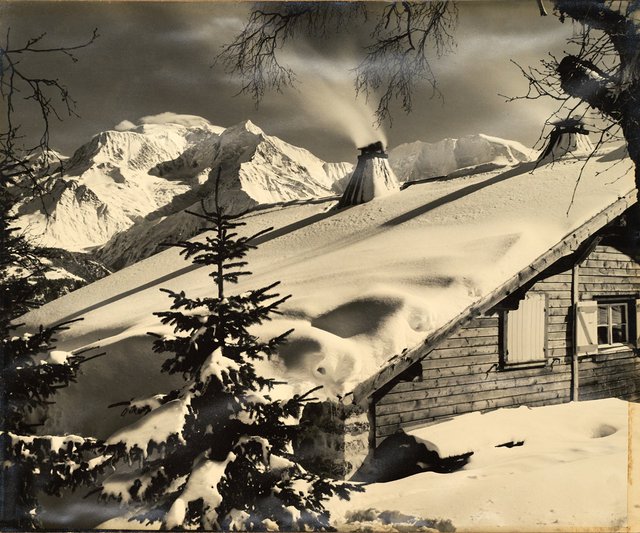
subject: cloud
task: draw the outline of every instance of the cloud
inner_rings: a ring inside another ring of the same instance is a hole
[[[132,122],[126,119],[114,126],[114,130],[119,131],[128,131],[133,129],[137,126]]]
[[[141,124],[165,124],[169,123],[181,125],[188,127],[207,125],[210,125],[209,121],[200,116],[184,114],[178,114],[170,112],[163,112],[163,113],[141,117],[138,121]]]
[[[179,114],[171,112],[165,112],[158,114],[144,116],[138,119],[136,124],[128,120],[123,120],[113,128],[119,131],[125,131],[133,129],[138,125],[147,124],[175,124],[187,127],[192,127],[210,125],[210,122],[206,119],[200,116],[185,114]]]

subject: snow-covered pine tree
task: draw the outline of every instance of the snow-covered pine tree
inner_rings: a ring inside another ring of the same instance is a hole
[[[57,390],[74,381],[80,364],[96,356],[85,357],[84,353],[71,353],[55,349],[55,335],[66,329],[71,322],[62,323],[48,328],[41,327],[35,332],[16,335],[13,321],[36,305],[35,301],[38,288],[31,277],[40,268],[38,258],[30,244],[25,239],[12,214],[13,196],[4,185],[0,191],[0,525],[20,529],[31,529],[39,526],[37,495],[39,490],[58,495],[63,487],[75,487],[80,483],[95,480],[102,457],[85,460],[86,452],[95,447],[96,441],[76,436],[36,435],[35,431],[44,412]]]
[[[155,352],[169,355],[161,369],[165,372],[182,374],[184,385],[164,395],[126,402],[125,412],[145,414],[141,419],[117,432],[108,439],[107,453],[142,463],[134,472],[116,473],[105,480],[101,488],[102,498],[113,498],[135,506],[132,516],[141,521],[161,521],[163,529],[262,530],[330,530],[329,514],[324,505],[326,499],[335,494],[345,499],[354,487],[348,483],[322,479],[305,471],[295,460],[291,443],[304,405],[313,391],[285,400],[273,399],[269,393],[278,383],[257,373],[253,362],[271,357],[289,332],[263,343],[248,330],[268,319],[286,299],[272,292],[278,283],[239,294],[230,293],[228,285],[249,274],[244,259],[256,238],[272,228],[249,237],[238,236],[237,229],[244,224],[236,217],[225,214],[218,203],[218,175],[215,212],[195,215],[205,219],[213,232],[202,240],[178,243],[182,255],[197,265],[212,266],[213,295],[200,298],[190,298],[183,292],[166,291],[174,301],[170,311],[156,313],[163,323],[173,327],[175,334],[155,338]]]
[[[39,491],[59,495],[64,487],[75,487],[81,483],[89,483],[95,480],[98,465],[104,461],[103,456],[87,460],[97,443],[94,439],[73,435],[58,436],[48,435],[37,435],[34,431],[44,414],[44,410],[58,389],[69,385],[75,378],[80,365],[94,356],[86,358],[82,353],[73,353],[55,349],[55,334],[67,328],[68,322],[48,328],[41,327],[35,334],[10,335],[3,337],[1,347],[4,364],[0,377],[0,386],[3,391],[3,430],[1,434],[3,459],[2,468],[4,482],[3,511],[4,524],[21,529],[33,529],[40,526],[37,495]]]

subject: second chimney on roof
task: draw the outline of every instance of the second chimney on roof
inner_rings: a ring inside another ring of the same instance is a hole
[[[566,156],[581,156],[588,155],[593,152],[594,148],[588,136],[589,132],[581,118],[577,117],[572,117],[553,123],[554,128],[549,136],[549,142],[538,159],[539,162],[550,162]]]

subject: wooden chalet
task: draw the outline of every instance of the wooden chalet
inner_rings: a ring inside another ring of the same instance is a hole
[[[354,403],[366,405],[369,413],[371,447],[377,446],[387,437],[403,429],[428,424],[463,413],[524,405],[535,406],[611,397],[640,401],[640,251],[633,207],[637,197],[634,190],[588,221],[515,276],[428,337],[423,344],[398,356],[377,374],[358,386],[353,393]]]
[[[614,397],[635,401],[640,400],[640,249],[637,193],[635,189],[605,207],[491,292],[472,304],[457,316],[429,334],[421,344],[393,357],[378,372],[361,383],[343,399],[340,407],[326,405],[320,417],[317,406],[315,420],[325,420],[311,432],[317,442],[319,432],[334,452],[327,454],[315,452],[307,454],[318,464],[334,463],[325,472],[348,478],[390,436],[444,420],[460,414],[506,407],[537,406]]]

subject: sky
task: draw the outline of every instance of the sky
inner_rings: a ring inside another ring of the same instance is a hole
[[[252,4],[240,2],[95,2],[3,0],[0,4],[0,35],[5,35],[10,27],[10,42],[15,46],[46,31],[43,45],[72,45],[86,40],[97,27],[100,37],[89,47],[77,52],[77,63],[63,56],[41,55],[23,60],[23,67],[39,75],[55,76],[65,83],[77,104],[78,116],[52,122],[51,146],[68,155],[100,131],[107,130],[126,119],[135,123],[140,117],[170,112],[202,116],[214,124],[227,127],[249,118],[267,133],[306,148],[325,160],[355,160],[355,145],[381,138],[391,147],[418,140],[434,142],[447,137],[459,137],[480,133],[516,140],[533,147],[545,120],[555,108],[554,102],[543,100],[506,102],[505,97],[526,94],[527,84],[512,60],[524,66],[535,65],[550,52],[560,54],[573,30],[569,22],[563,24],[554,16],[540,17],[536,0],[460,1],[455,50],[431,63],[443,97],[432,99],[429,87],[419,85],[414,96],[414,110],[408,115],[394,107],[393,123],[375,131],[374,124],[375,95],[368,101],[355,95],[353,69],[359,62],[371,28],[364,23],[353,23],[348,30],[314,39],[298,38],[282,50],[283,57],[297,74],[298,86],[280,93],[268,93],[258,108],[248,95],[238,95],[239,81],[213,62],[222,45],[231,41],[242,28]],[[27,109],[21,113],[26,129],[36,117]]]

